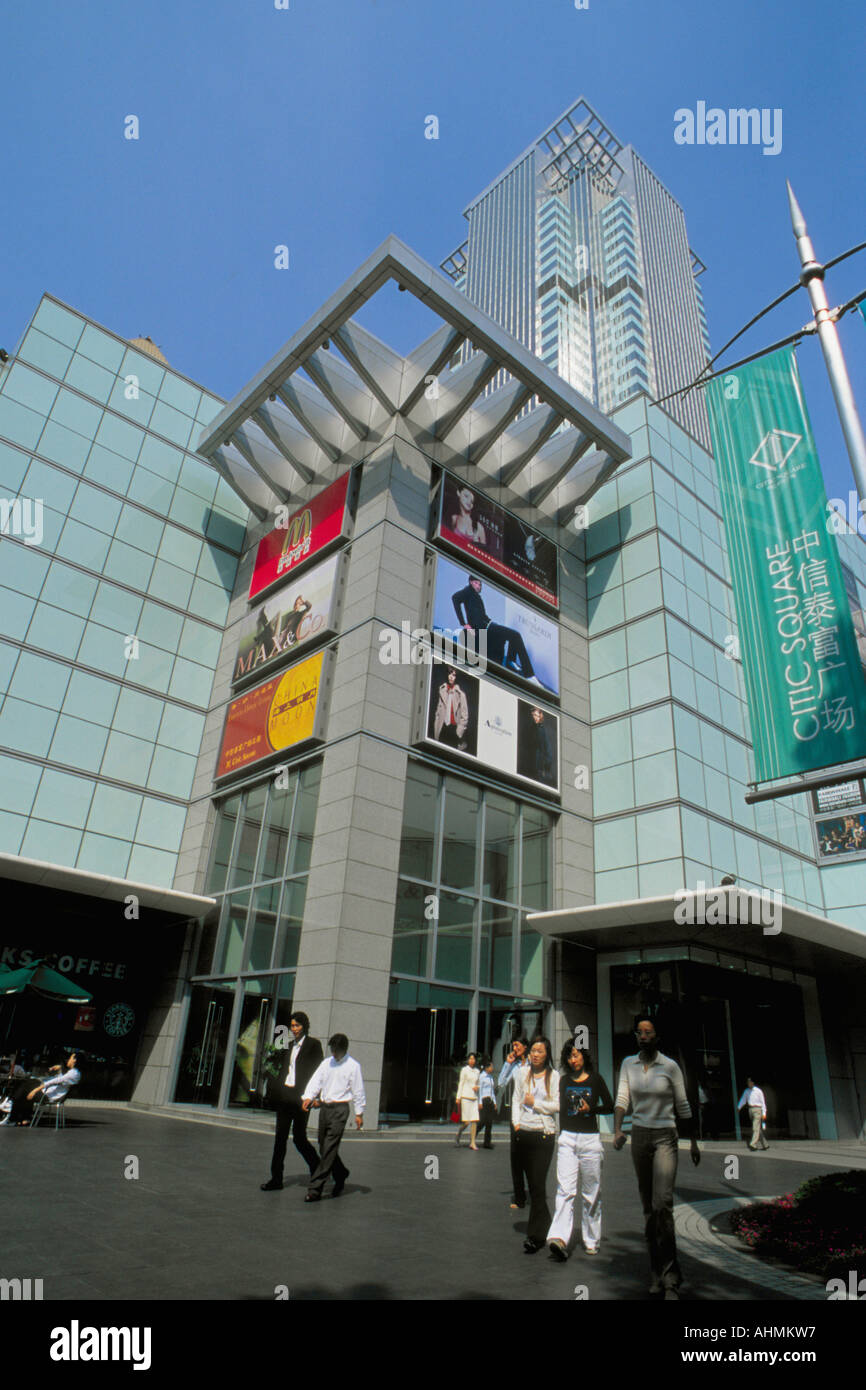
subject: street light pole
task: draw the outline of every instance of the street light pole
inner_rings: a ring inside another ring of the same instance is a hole
[[[829,377],[847,448],[860,501],[866,510],[866,439],[859,417],[843,353],[824,287],[824,266],[817,261],[804,217],[789,182],[787,182],[788,195],[792,226],[797,243],[801,266],[800,280],[809,295]]]

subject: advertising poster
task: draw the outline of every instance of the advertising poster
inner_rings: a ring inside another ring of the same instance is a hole
[[[248,691],[231,702],[228,707],[216,775],[217,779],[258,762],[265,758],[317,736],[315,725],[321,690],[325,679],[325,659],[328,653],[321,652],[291,666],[286,672]]]
[[[816,819],[816,830],[819,858],[825,861],[866,855],[866,810],[860,810],[837,817]]]
[[[436,557],[436,577],[431,629],[455,640],[468,631],[468,640],[476,652],[482,649],[477,638],[480,631],[486,632],[486,662],[509,675],[517,675],[555,696],[559,696],[559,630],[555,621],[494,585],[475,567],[461,566],[443,555]]]
[[[435,537],[463,552],[475,562],[510,580],[552,607],[558,607],[558,552],[555,543],[523,521],[449,473],[442,473],[439,518]]]
[[[321,638],[336,631],[336,608],[344,557],[337,555],[293,578],[247,616],[242,627],[232,679],[234,685],[255,674],[264,674],[269,668],[294,655],[314,638]]]
[[[559,720],[557,715],[484,678],[469,674],[463,667],[434,663],[429,667],[424,740],[461,758],[481,765],[490,772],[517,778],[549,792],[559,793]]]
[[[278,583],[316,554],[347,535],[350,521],[348,504],[350,472],[346,472],[287,519],[287,526],[275,528],[259,542],[249,593],[250,600]]]

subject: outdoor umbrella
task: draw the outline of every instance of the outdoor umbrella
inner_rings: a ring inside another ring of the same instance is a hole
[[[31,965],[14,970],[4,966],[0,971],[0,995],[19,994],[28,988],[41,995],[69,1003],[88,1003],[92,998],[92,994],[47,965],[41,960],[37,960]]]

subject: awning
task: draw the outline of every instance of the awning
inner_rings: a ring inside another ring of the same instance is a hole
[[[601,951],[650,949],[687,944],[734,955],[742,955],[801,970],[843,969],[866,962],[866,932],[794,905],[739,888],[708,886],[703,893],[689,892],[529,914],[528,925],[547,938],[569,941]],[[712,906],[718,902],[720,922],[712,922]]]
[[[216,899],[111,876],[92,873],[43,861],[38,861],[4,853],[0,855],[0,878],[39,885],[45,888],[85,895],[122,904],[125,898],[135,895],[140,907],[165,912],[179,918],[202,917],[209,915],[216,907]]]

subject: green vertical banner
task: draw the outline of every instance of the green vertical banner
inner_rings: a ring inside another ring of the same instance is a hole
[[[834,536],[828,528],[827,498],[793,350],[785,349],[710,381],[706,390],[729,551],[758,782],[769,781],[861,758],[866,754],[866,690]]]

